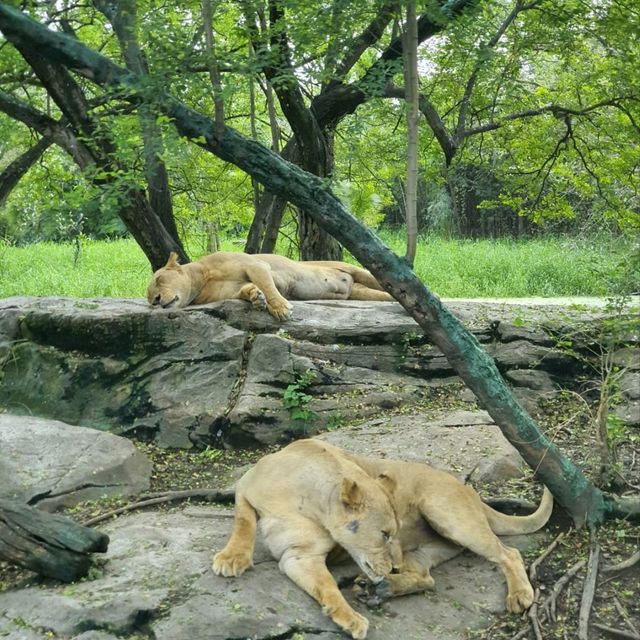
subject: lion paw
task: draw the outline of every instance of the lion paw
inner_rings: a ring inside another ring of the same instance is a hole
[[[213,557],[212,567],[215,574],[227,577],[236,577],[242,575],[252,564],[251,556],[245,552],[238,552],[224,549]]]
[[[506,605],[509,612],[516,613],[521,613],[529,608],[534,603],[534,593],[531,586],[527,585],[527,586],[507,595]]]
[[[329,615],[336,624],[349,633],[354,639],[359,640],[366,638],[369,625],[369,621],[363,616],[350,608],[345,608],[341,611],[337,611]],[[324,613],[328,613],[326,609]]]
[[[267,304],[267,309],[272,316],[279,320],[285,320],[289,318],[292,310],[292,306],[286,299],[282,298],[282,300],[277,300]]]
[[[358,576],[354,582],[353,589],[357,599],[365,604],[369,608],[378,608],[387,600],[391,598],[390,585],[386,579],[376,584],[371,583],[365,576]]]

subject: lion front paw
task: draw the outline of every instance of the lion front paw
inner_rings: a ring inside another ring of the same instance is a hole
[[[336,624],[349,633],[357,640],[361,640],[366,638],[369,625],[369,621],[363,616],[350,608],[345,607],[340,610],[329,614],[332,619]]]
[[[534,593],[531,586],[527,585],[527,586],[508,594],[506,599],[507,611],[514,613],[521,613],[529,608],[534,603]]]
[[[292,306],[286,299],[282,298],[281,300],[272,300],[271,302],[267,302],[267,309],[272,316],[279,320],[285,320],[289,318],[292,310]]]
[[[252,559],[250,554],[246,552],[223,549],[213,557],[212,567],[215,574],[227,577],[236,577],[242,575],[252,564]]]

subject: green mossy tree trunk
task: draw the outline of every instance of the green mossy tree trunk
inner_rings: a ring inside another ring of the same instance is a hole
[[[608,517],[627,515],[639,518],[638,499],[620,499],[602,492],[540,432],[535,422],[514,398],[492,359],[463,325],[417,277],[404,260],[395,255],[379,238],[353,217],[322,180],[285,161],[281,157],[254,141],[247,139],[229,127],[216,127],[213,121],[165,94],[158,101],[159,108],[171,118],[179,133],[224,160],[232,163],[260,182],[269,190],[309,212],[322,227],[350,250],[353,255],[376,276],[381,283],[402,305],[443,353],[507,437],[571,516],[577,525],[596,525]],[[28,43],[43,55],[73,69],[102,86],[116,86],[133,101],[141,99],[135,92],[136,78],[104,57],[69,37],[51,31],[13,8],[0,4],[0,29],[11,42]]]

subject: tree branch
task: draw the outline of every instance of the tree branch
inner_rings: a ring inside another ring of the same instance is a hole
[[[508,28],[519,14],[523,11],[530,9],[539,3],[534,1],[527,5],[523,5],[522,0],[516,0],[515,6],[502,23],[491,39],[480,47],[473,70],[466,83],[464,93],[461,101],[455,133],[453,137],[457,145],[462,141],[464,131],[466,126],[467,114],[471,98],[480,72],[485,65],[488,59],[487,52],[494,48],[498,43]]]
[[[332,75],[332,79],[328,86],[342,81],[368,48],[378,42],[393,17],[397,2],[395,0],[381,4],[377,15],[367,27],[363,31],[363,32],[354,38],[349,49],[345,54],[341,62],[336,67]]]

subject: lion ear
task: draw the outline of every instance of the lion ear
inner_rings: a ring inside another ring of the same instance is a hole
[[[340,501],[348,508],[353,509],[358,509],[362,506],[363,498],[362,490],[361,489],[355,480],[351,480],[345,477],[342,482]]]
[[[397,483],[395,479],[385,473],[381,473],[378,477],[377,480],[388,495],[393,495],[397,487]]]
[[[178,254],[174,251],[170,252],[169,258],[165,266],[165,268],[171,269],[179,266],[178,258]]]

